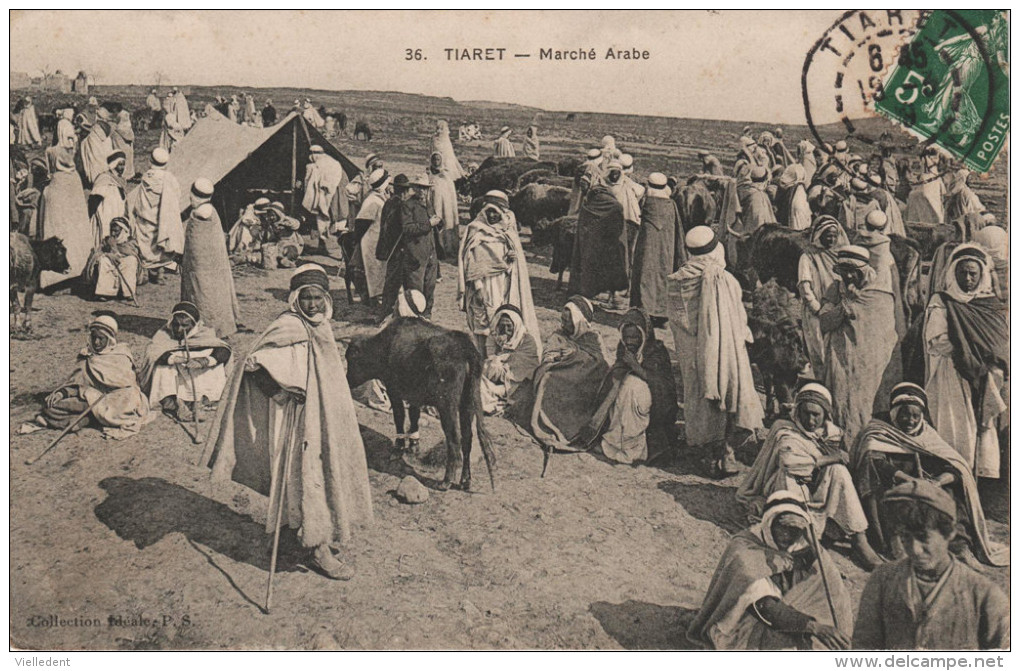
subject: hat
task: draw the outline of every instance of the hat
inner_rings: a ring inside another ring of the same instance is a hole
[[[410,185],[410,181],[405,174],[401,173],[396,176],[393,180],[392,184],[395,189],[407,189]]]
[[[685,245],[691,255],[701,255],[706,254],[714,250],[718,243],[714,230],[707,226],[698,226],[691,229],[685,236]]]
[[[750,170],[750,175],[752,181],[759,182],[767,181],[766,180],[769,174],[768,169],[763,166],[756,166]]]
[[[623,169],[631,168],[633,166],[634,160],[633,156],[629,154],[621,154],[619,161]]]
[[[870,261],[870,253],[866,248],[855,245],[848,245],[837,250],[837,265],[841,265],[859,268],[866,267]]]
[[[410,181],[410,185],[415,186],[426,188],[431,188],[432,185],[428,177],[425,173],[417,173]]]
[[[593,148],[588,150],[587,154],[587,158],[591,159],[595,159],[601,157],[602,153],[601,149],[597,148]]]
[[[266,205],[262,208],[262,211],[265,212],[273,211],[282,219],[287,216],[285,208],[282,203],[277,202],[273,202]]]
[[[90,96],[87,103],[90,106],[98,106],[99,104],[97,98],[94,96]]]
[[[215,214],[215,209],[212,204],[207,202],[200,205],[192,211],[192,217],[201,221],[209,221]]]
[[[923,388],[916,384],[908,382],[903,382],[894,386],[890,394],[890,407],[894,407],[905,404],[912,404],[917,405],[925,409],[928,407],[928,398]]]
[[[783,525],[804,529],[809,528],[810,520],[803,497],[794,492],[787,490],[777,490],[767,498],[762,511],[762,522],[768,521],[770,527],[772,522],[781,517]],[[771,527],[766,532],[771,538]]]
[[[492,190],[487,192],[483,198],[483,203],[492,204],[500,207],[503,209],[509,209],[510,207],[509,198],[505,192],[498,190]]]
[[[114,150],[107,155],[106,161],[108,165],[112,165],[118,161],[122,160],[126,160],[126,155],[124,151],[120,150]]]
[[[154,166],[165,166],[169,160],[169,152],[161,147],[157,147],[151,151],[151,160]]]
[[[130,226],[129,222],[127,218],[123,216],[118,216],[111,219],[110,224],[110,228],[112,232],[114,225],[119,226],[123,228],[127,231],[130,231]]]
[[[312,154],[319,154],[324,153],[324,152],[323,148],[319,145],[311,145],[309,152]]]
[[[369,183],[372,189],[376,189],[377,190],[383,188],[390,179],[390,174],[384,169],[380,168],[371,172],[369,176]]]
[[[175,315],[179,313],[188,315],[197,323],[199,320],[199,311],[197,307],[194,303],[186,301],[182,301],[173,306],[171,312],[171,316]]]
[[[797,404],[804,402],[811,402],[820,405],[831,417],[832,409],[832,399],[831,394],[825,386],[816,382],[808,382],[800,388],[796,394],[795,400]]]
[[[865,191],[868,187],[868,183],[862,179],[858,178],[853,178],[850,183],[851,188],[855,191],[860,192]]]
[[[578,295],[573,295],[567,301],[567,303],[572,304],[577,308],[587,321],[591,321],[594,317],[594,308],[591,302],[585,297]]]
[[[957,518],[957,508],[953,497],[938,485],[923,479],[912,478],[888,490],[883,498],[884,503],[897,502],[918,502],[945,514],[955,522]]]
[[[618,160],[614,160],[610,161],[607,166],[607,170],[617,170],[622,171],[623,167],[622,163]]]
[[[875,210],[868,213],[865,219],[866,228],[870,230],[880,231],[885,229],[888,221],[887,215],[882,210]]]
[[[499,133],[502,134],[507,133],[511,131],[511,128],[508,126],[502,126],[500,129]]]
[[[329,288],[329,281],[327,273],[320,265],[312,263],[307,263],[296,268],[291,277],[290,282],[290,291],[292,292],[306,286],[317,286],[328,292]]]
[[[111,314],[103,314],[97,316],[92,319],[88,326],[89,330],[96,329],[100,329],[115,337],[119,329],[116,319]]]
[[[258,211],[263,210],[269,206],[271,202],[268,198],[264,197],[260,197],[254,201],[253,206],[254,210]]]
[[[615,138],[611,135],[605,135],[602,139],[602,147],[615,147]]]
[[[841,140],[836,142],[835,147],[835,151],[848,151],[848,145],[846,141]]]
[[[365,157],[365,167],[369,167],[372,163],[374,161],[380,157],[377,153],[371,153]]]
[[[710,155],[710,152],[704,149],[701,149],[697,151],[697,155],[704,158]]]
[[[214,192],[214,185],[208,178],[198,178],[193,182],[191,189],[192,194],[200,197],[207,198],[211,197]]]
[[[749,136],[745,135],[740,137],[739,141],[742,148],[747,148],[755,146],[756,142]]]
[[[647,179],[647,183],[650,188],[661,189],[668,187],[668,179],[663,173],[657,172],[652,172]]]

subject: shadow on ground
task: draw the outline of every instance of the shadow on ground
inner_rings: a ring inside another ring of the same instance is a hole
[[[590,605],[589,610],[602,626],[603,630],[624,648],[630,650],[700,650],[700,646],[688,640],[685,634],[687,627],[697,613],[696,609],[673,606],[665,606],[639,601],[629,600],[620,604],[613,604],[606,602],[595,602]]]
[[[264,527],[249,516],[237,513],[228,506],[160,478],[109,477],[98,483],[107,493],[107,498],[95,507],[95,516],[122,539],[133,542],[138,549],[148,548],[170,534],[181,533],[190,541],[206,547],[214,552],[267,571],[269,567],[271,540]],[[291,534],[281,534],[281,548],[277,566],[277,572],[297,570],[300,558],[295,537]]]
[[[735,489],[711,483],[697,483],[685,484],[678,481],[663,481],[657,484],[659,489],[669,494],[692,516],[700,520],[711,522],[731,534],[739,532],[747,526],[745,511],[735,498]]]

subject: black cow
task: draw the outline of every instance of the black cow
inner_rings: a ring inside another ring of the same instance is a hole
[[[758,281],[763,284],[774,278],[780,286],[797,295],[799,256],[810,246],[809,231],[795,231],[777,224],[767,224],[760,227],[749,236],[737,243],[737,258],[734,265],[737,276],[745,291],[753,291]],[[920,286],[921,255],[915,242],[897,235],[890,235],[890,250],[896,262],[902,294],[911,319],[917,317],[924,309]]]
[[[566,215],[569,208],[571,190],[558,186],[552,186],[541,184],[530,184],[510,197],[510,206],[520,226],[526,226],[533,230],[539,221],[552,221]]]
[[[346,353],[348,382],[352,388],[377,378],[385,384],[391,403],[397,434],[404,433],[404,400],[408,403],[412,433],[417,431],[421,406],[431,406],[437,408],[446,440],[447,454],[445,476],[438,489],[446,491],[453,484],[460,467],[460,487],[467,492],[471,483],[470,458],[473,440],[472,429],[475,424],[493,490],[495,461],[490,439],[484,427],[480,387],[483,360],[470,336],[465,333],[446,329],[427,321],[414,318],[396,318],[380,332],[370,337],[351,341]]]
[[[491,190],[501,190],[509,194],[515,190],[519,178],[525,173],[535,170],[547,170],[553,172],[557,172],[557,165],[552,162],[544,162],[525,157],[499,158],[489,156],[467,180],[467,188],[471,197],[479,197]]]
[[[552,221],[540,220],[532,227],[531,246],[538,247],[553,245],[553,251],[550,272],[557,275],[557,290],[561,289],[564,272],[570,268],[577,223],[577,215],[567,215]]]
[[[356,121],[353,136],[355,140],[363,139],[367,141],[372,141],[372,131],[367,121]]]
[[[17,325],[17,312],[20,305],[18,294],[22,290],[25,294],[22,328],[26,332],[31,331],[31,311],[34,294],[39,288],[41,271],[45,270],[65,274],[69,271],[66,247],[60,238],[54,237],[43,240],[31,240],[23,233],[11,232],[10,237],[10,324],[13,331]]]
[[[545,169],[535,169],[524,173],[518,178],[515,187],[515,191],[519,191],[530,184],[541,184],[558,186],[570,189],[574,183],[572,178],[558,175],[553,171]]]

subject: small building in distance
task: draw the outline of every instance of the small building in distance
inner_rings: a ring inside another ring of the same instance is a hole
[[[40,78],[33,78],[32,85],[43,90],[65,93],[70,93],[72,90],[72,79],[59,70],[53,73]]]
[[[73,92],[83,95],[88,95],[90,91],[95,85],[94,78],[83,71],[79,71],[77,76],[72,83]]]
[[[28,89],[32,84],[32,78],[27,73],[11,71],[10,74],[10,87],[12,90],[19,89]]]

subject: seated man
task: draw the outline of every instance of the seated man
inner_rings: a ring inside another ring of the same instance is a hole
[[[105,314],[96,317],[89,323],[87,345],[79,353],[77,366],[65,383],[47,397],[45,406],[34,421],[41,426],[62,430],[75,421],[72,431],[77,431],[87,423],[90,417],[103,427],[104,436],[120,440],[138,433],[149,411],[148,403],[138,386],[131,352],[127,345],[117,343],[118,324],[112,315]],[[88,410],[88,415],[77,419]]]
[[[676,386],[668,352],[662,342],[656,338],[649,316],[641,308],[633,308],[627,312],[619,329],[621,336],[616,352],[616,361],[602,382],[598,395],[599,401],[594,415],[575,442],[593,447],[597,440],[604,456],[620,463],[647,462],[671,447],[678,410]]]
[[[129,299],[135,297],[137,280],[140,263],[140,252],[137,244],[132,238],[128,221],[123,217],[114,217],[110,223],[110,233],[102,242],[101,247],[93,252],[87,265],[86,275],[92,287],[94,295],[102,301],[121,296]]]
[[[855,483],[869,521],[869,534],[878,547],[898,559],[906,555],[898,537],[888,533],[890,520],[885,519],[879,502],[888,490],[911,478],[927,479],[945,488],[957,501],[957,519],[956,538],[951,550],[964,561],[970,564],[974,559],[967,541],[981,561],[990,565],[1008,565],[1008,550],[990,541],[975,478],[963,457],[939,436],[928,420],[927,396],[922,388],[906,381],[893,388],[890,399],[890,411],[887,417],[876,417],[867,425],[858,438],[851,456]]]
[[[850,599],[838,568],[823,548],[810,542],[811,517],[801,497],[793,492],[779,490],[771,495],[765,505],[761,522],[735,535],[730,541],[716,569],[701,608],[687,630],[687,638],[716,650],[813,649],[849,649],[852,618]]]
[[[518,392],[524,393],[530,389],[530,382],[539,363],[538,351],[536,341],[526,327],[520,310],[514,305],[506,304],[497,309],[493,317],[492,339],[496,350],[484,361],[481,384],[482,408],[486,415],[501,415],[518,400]]]
[[[602,339],[589,323],[594,317],[594,308],[589,300],[580,296],[572,296],[567,302],[561,314],[560,329],[549,337],[545,345],[541,362],[534,375],[534,401],[530,419],[531,431],[542,445],[562,450],[575,451],[582,449],[572,444],[572,440],[584,429],[597,406],[597,396],[599,385],[610,368],[602,350]]]
[[[234,263],[258,263],[261,258],[260,254],[263,222],[261,216],[270,204],[269,198],[260,197],[252,203],[248,204],[236,223],[230,229],[228,235],[228,252]]]
[[[854,560],[870,571],[882,561],[869,544],[866,535],[868,523],[848,469],[849,457],[843,444],[843,432],[832,420],[832,400],[828,390],[819,383],[807,383],[796,393],[793,420],[779,419],[774,423],[753,464],[735,495],[747,507],[752,516],[760,515],[764,503],[771,494],[779,490],[799,491],[805,499],[819,537],[823,534],[828,520],[832,520],[839,529],[851,538]]]
[[[273,202],[266,207],[261,215],[263,227],[263,243],[276,244],[276,264],[282,268],[294,268],[297,260],[303,251],[304,242],[299,230],[301,225],[300,221],[287,215],[283,204],[279,202]]]
[[[146,351],[140,378],[142,391],[147,392],[150,408],[160,404],[164,413],[183,422],[193,421],[196,401],[208,404],[218,402],[226,381],[225,365],[231,355],[230,345],[216,337],[215,331],[201,321],[197,307],[189,302],[179,302],[172,310],[170,319],[154,336]]]
[[[854,629],[853,644],[854,649],[932,649],[953,650],[976,649],[1008,649],[1010,645],[1010,600],[999,587],[969,567],[954,560],[948,546],[955,535],[957,503],[944,489],[926,480],[912,478],[888,491],[884,497],[885,515],[894,524],[890,531],[900,536],[907,558],[881,567],[870,576],[863,590]]]

